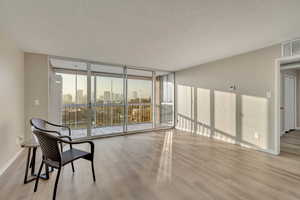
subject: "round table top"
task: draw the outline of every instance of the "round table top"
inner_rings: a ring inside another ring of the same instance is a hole
[[[32,137],[27,139],[21,144],[22,149],[23,148],[25,148],[38,147],[39,145],[39,144],[34,137]]]

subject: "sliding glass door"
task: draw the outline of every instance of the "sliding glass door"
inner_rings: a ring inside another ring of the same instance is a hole
[[[72,130],[72,137],[79,138],[83,137],[118,134],[125,132],[133,132],[145,130],[150,130],[154,128],[172,127],[174,123],[174,74],[170,73],[137,69],[123,66],[114,66],[84,62],[80,62],[56,59],[50,59],[50,112],[49,119],[54,122],[69,126]]]
[[[127,131],[147,130],[153,128],[152,119],[152,72],[148,71],[139,70],[133,69],[127,69],[127,108],[128,112],[127,119],[128,117],[127,124]]]
[[[156,98],[155,99],[156,118],[155,125],[157,127],[169,127],[174,125],[174,73],[171,73],[161,72],[156,74],[155,83]]]
[[[94,82],[91,83],[94,85],[94,94],[92,94],[92,106],[93,118],[92,135],[103,135],[108,134],[119,133],[123,132],[124,118],[124,107],[123,84],[123,77],[104,74],[97,74],[93,75]]]
[[[69,62],[63,61],[57,62],[53,61],[52,66],[61,65],[65,68],[58,68],[54,70],[50,70],[50,85],[51,89],[50,92],[49,117],[50,121],[64,125],[70,127],[73,131],[73,136],[77,138],[82,137],[88,136],[88,130],[90,123],[90,110],[88,102],[89,92],[88,81],[87,64],[79,62]]]

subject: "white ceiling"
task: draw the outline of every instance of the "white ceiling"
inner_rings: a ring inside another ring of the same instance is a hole
[[[173,71],[196,65],[221,58],[238,54],[271,45],[292,38],[300,36],[300,0],[294,0],[0,0],[0,30],[8,33],[14,38],[21,49],[30,52],[87,59],[91,60],[156,68]]]

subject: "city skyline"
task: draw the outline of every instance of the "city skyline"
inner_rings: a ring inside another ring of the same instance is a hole
[[[58,84],[61,84],[62,92],[63,96],[68,95],[71,95],[73,102],[76,96],[76,86],[77,88],[77,99],[78,97],[78,91],[80,94],[80,96],[87,96],[87,75],[61,73],[57,73],[58,78],[60,80]],[[92,76],[91,82],[93,83],[91,88],[91,92],[92,92],[91,96],[94,96],[95,88],[96,85],[96,99],[102,99],[105,92],[109,92],[118,96],[123,96],[123,78],[107,77],[102,77],[98,76],[94,81],[95,76]],[[128,79],[128,99],[136,99],[137,97],[141,99],[151,99],[152,95],[152,80],[134,79]],[[82,98],[81,102],[85,102]],[[68,97],[70,100],[70,96]]]
[[[90,101],[95,102],[96,99],[96,103],[101,101],[106,102],[110,102],[121,103],[124,99],[123,94],[116,93],[112,93],[109,91],[104,91],[104,95],[97,96],[95,100],[93,99],[94,95],[91,95],[92,100]],[[77,102],[74,100],[76,99],[74,95],[74,99],[71,94],[63,94],[62,99],[62,103],[65,104],[73,104],[77,103],[82,104],[87,103],[87,95],[84,95],[82,90],[77,90]],[[137,91],[133,91],[131,96],[133,97],[128,99],[129,103],[130,102],[135,100],[146,101],[148,100],[150,104],[151,100],[151,97],[140,98]]]
[[[152,121],[153,113],[152,101],[153,83],[152,79],[128,79],[127,100],[127,113],[125,117],[124,102],[124,82],[123,78],[100,76],[91,76],[91,96],[92,110],[88,105],[87,75],[77,74],[57,73],[56,85],[59,90],[61,100],[62,122],[66,125],[70,126],[73,128],[83,128],[87,126],[89,117],[92,117],[92,124],[96,127],[122,125],[126,117],[129,124],[134,123],[148,123]],[[158,99],[156,98],[157,103],[162,101],[167,102],[172,101],[172,92],[174,88],[172,84],[170,84],[168,80],[159,78],[155,82],[157,90]],[[172,113],[172,105],[160,105],[157,114],[156,119],[161,122],[165,122],[172,119],[168,113]]]

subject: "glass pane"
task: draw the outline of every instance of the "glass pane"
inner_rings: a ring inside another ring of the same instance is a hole
[[[298,41],[293,41],[292,45],[292,49],[293,55],[300,55],[300,40],[296,40]]]
[[[152,80],[146,80],[140,79],[142,80],[136,79],[128,79],[128,103],[151,103],[152,93]]]
[[[123,132],[124,116],[124,108],[123,85],[123,77],[115,77],[101,76],[95,75],[94,78],[95,78],[94,87],[95,89],[93,109],[93,126],[92,135],[100,135],[116,133]]]
[[[289,42],[285,44],[284,43],[282,47],[283,49],[283,56],[291,56],[291,43]]]
[[[86,129],[88,126],[88,114],[87,97],[87,75],[77,75],[77,91],[76,95],[77,99],[76,104],[77,124],[76,128],[79,129]]]
[[[91,64],[50,58],[50,64],[55,68],[51,74],[51,110],[55,110],[53,116],[59,120],[56,121],[72,128],[72,137],[78,138],[88,136],[111,134],[123,132],[125,127],[129,131],[133,131],[150,129],[154,127],[169,127],[174,125],[174,74],[169,72],[164,72],[160,71],[156,72],[155,88],[153,86],[152,71],[132,69],[127,69],[127,97],[124,96],[124,68],[98,64]],[[153,121],[153,100],[155,101],[155,124]],[[156,90],[155,99],[152,98],[154,88]],[[127,105],[125,105],[125,97],[127,101]],[[129,114],[125,117],[125,111]],[[124,120],[129,121],[126,125]],[[91,73],[91,77],[87,76]],[[64,134],[67,134],[66,129]]]
[[[88,120],[89,115],[87,103],[87,75],[72,73],[62,73],[59,72],[55,74],[56,80],[55,90],[55,94],[52,94],[51,100],[53,105],[55,101],[55,106],[52,107],[58,110],[55,112],[60,112],[61,116],[59,122],[60,123],[71,128],[72,130],[72,137],[75,138],[83,137],[87,136]],[[68,134],[67,130],[63,130],[62,133],[64,134]]]
[[[152,128],[152,79],[139,79],[136,77],[135,79],[130,78],[128,81],[128,122],[127,129],[128,131],[139,130],[149,129]]]
[[[60,77],[61,80],[62,94],[58,94],[62,97],[62,124],[71,128],[72,129],[76,128],[76,106],[75,108],[76,100],[76,74],[57,73],[56,77]]]
[[[156,121],[155,123],[156,127],[160,127],[173,126],[174,122],[174,74],[172,73],[168,73],[170,74],[165,74],[156,76],[156,80],[155,84],[156,92],[155,106],[156,112]]]

